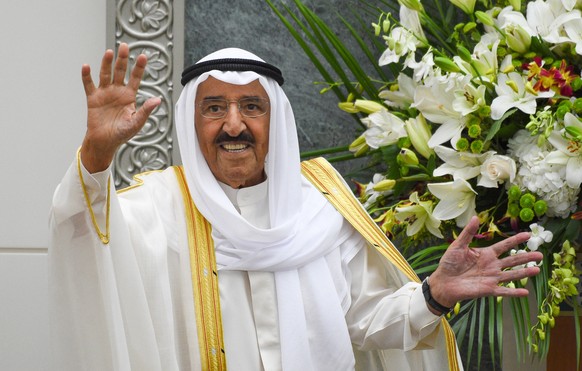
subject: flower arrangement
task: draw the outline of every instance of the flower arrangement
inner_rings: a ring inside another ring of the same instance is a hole
[[[576,332],[580,329],[578,318],[579,272],[574,265],[582,215],[580,192],[582,181],[582,81],[579,75],[582,58],[582,1],[572,0],[453,0],[380,2],[389,10],[365,2],[365,9],[376,17],[370,31],[357,32],[345,19],[345,24],[369,60],[366,68],[323,21],[299,1],[294,2],[305,19],[305,24],[287,7],[289,14],[300,27],[296,29],[269,1],[327,81],[322,92],[333,91],[338,95],[340,108],[356,117],[361,125],[361,134],[348,146],[353,157],[368,157],[376,170],[370,181],[357,182],[357,194],[365,207],[387,234],[398,242],[405,255],[419,274],[431,273],[447,245],[443,242],[454,238],[472,216],[477,215],[482,223],[475,247],[526,230],[533,234],[524,249],[510,252],[515,255],[527,250],[538,250],[544,253],[540,275],[529,282],[508,282],[508,286],[532,285],[538,307],[537,320],[531,321],[526,299],[511,299],[519,355],[524,357],[529,351],[544,357],[549,350],[550,333],[563,301],[567,302],[576,314]],[[496,337],[501,344],[501,300],[490,298],[458,304],[451,319],[460,342],[469,334],[469,354],[474,340],[483,338],[483,313],[487,312],[491,345]],[[312,49],[317,49],[332,68],[332,72],[327,71]],[[380,53],[379,59],[362,38],[367,37]],[[580,358],[580,339],[576,347]]]

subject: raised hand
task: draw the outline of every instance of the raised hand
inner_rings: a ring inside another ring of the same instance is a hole
[[[539,262],[544,256],[539,252],[533,252],[498,258],[505,252],[529,239],[529,233],[523,232],[485,248],[469,248],[469,245],[479,226],[478,218],[474,216],[458,237],[449,247],[440,260],[438,268],[430,277],[430,287],[433,298],[442,305],[449,307],[453,306],[457,301],[487,296],[500,296],[519,297],[528,295],[528,290],[523,288],[510,288],[498,285],[500,283],[518,280],[525,277],[530,277],[539,274],[539,267],[520,267],[516,269],[508,269],[534,261]]]
[[[142,54],[137,57],[134,67],[131,71],[126,85],[124,81],[127,69],[129,54],[129,48],[127,44],[120,44],[118,51],[118,55],[112,70],[114,55],[113,50],[107,50],[103,56],[99,76],[99,85],[96,87],[92,80],[90,66],[82,65],[82,78],[87,100],[87,131],[81,149],[81,157],[83,164],[88,171],[92,173],[105,170],[111,163],[118,148],[133,137],[142,128],[151,112],[160,104],[161,99],[156,97],[146,100],[139,110],[136,105],[136,96],[147,62],[146,56]]]

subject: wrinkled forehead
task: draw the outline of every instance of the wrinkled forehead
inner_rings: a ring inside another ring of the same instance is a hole
[[[197,102],[203,99],[219,98],[230,99],[239,99],[245,97],[257,97],[270,99],[265,87],[261,83],[258,77],[250,82],[245,84],[235,84],[223,81],[210,75],[205,81],[199,83],[196,93],[196,100]]]

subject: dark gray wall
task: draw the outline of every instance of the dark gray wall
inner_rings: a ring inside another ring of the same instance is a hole
[[[348,144],[355,138],[357,125],[353,118],[337,108],[337,98],[333,93],[319,94],[322,85],[314,85],[313,82],[323,80],[300,47],[265,1],[261,0],[186,0],[186,9],[185,66],[189,66],[204,56],[216,50],[227,47],[238,47],[248,50],[281,69],[286,80],[283,87],[291,102],[296,117],[301,151]],[[333,30],[344,30],[336,13],[340,9],[341,14],[349,17],[352,9],[358,9],[358,0],[304,1],[309,5],[317,4],[314,8],[319,16],[333,23]],[[290,1],[277,1],[277,3],[293,3]]]

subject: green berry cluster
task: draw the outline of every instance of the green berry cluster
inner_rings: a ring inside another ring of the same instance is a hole
[[[547,203],[543,200],[536,200],[536,196],[534,194],[527,192],[523,193],[518,185],[512,185],[508,190],[508,204],[507,213],[511,218],[518,218],[524,222],[531,222],[535,217],[539,218],[545,214],[547,210]]]
[[[539,343],[545,340],[548,327],[553,328],[555,324],[555,317],[559,315],[560,311],[560,304],[564,301],[578,296],[578,291],[577,286],[579,282],[580,271],[576,269],[576,250],[570,245],[569,241],[565,241],[560,252],[553,254],[554,261],[551,277],[548,281],[548,289],[546,298],[543,301],[538,316],[538,323],[533,327],[528,340],[534,352],[538,352],[539,348]]]

